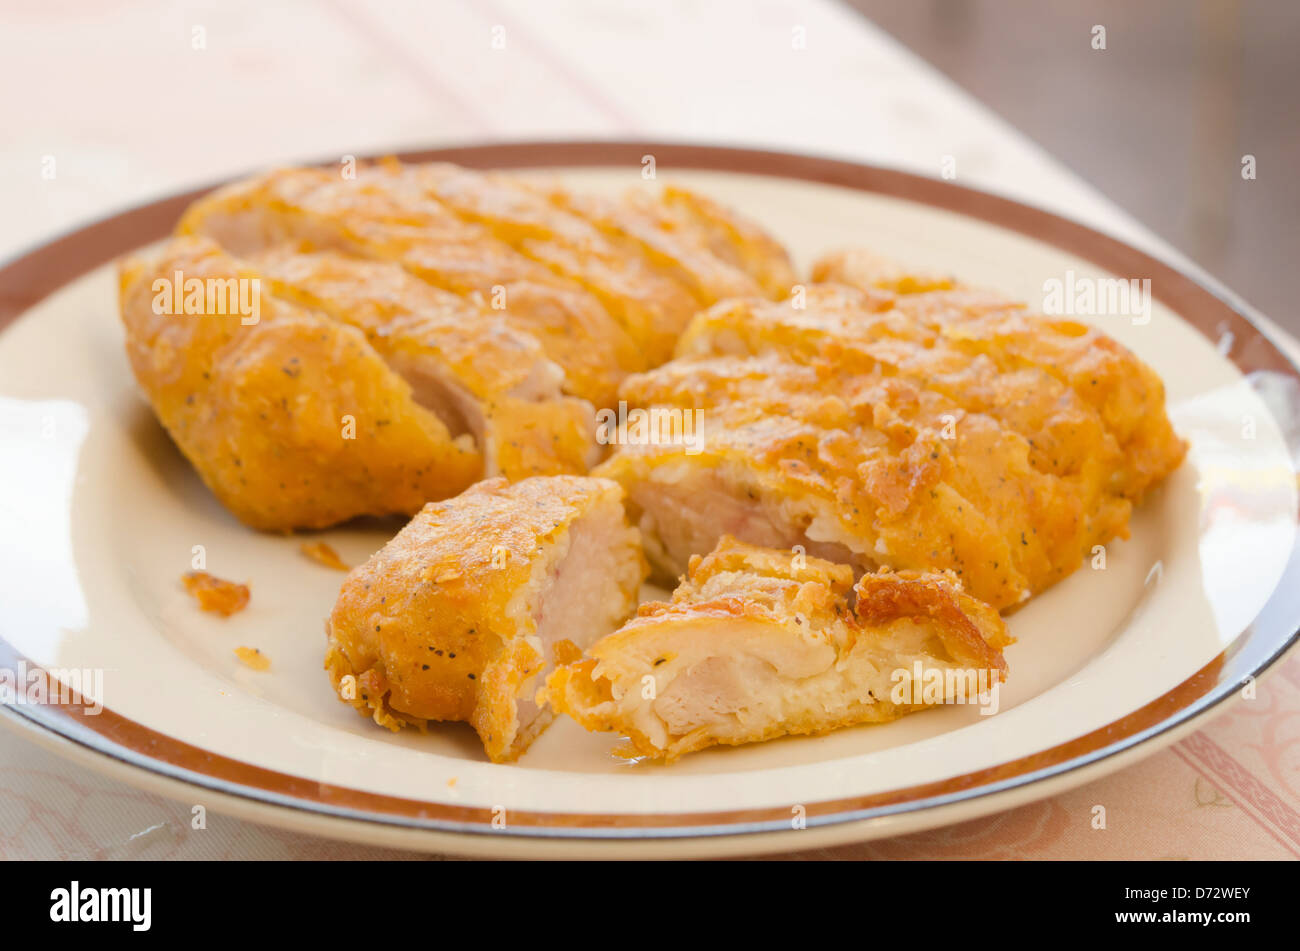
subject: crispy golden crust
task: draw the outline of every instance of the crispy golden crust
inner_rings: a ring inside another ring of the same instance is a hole
[[[998,613],[966,595],[952,574],[884,572],[864,577],[858,584],[856,608],[847,597],[853,574],[847,567],[790,553],[740,544],[725,536],[711,555],[693,558],[688,575],[669,602],[643,605],[635,619],[591,647],[588,659],[558,669],[547,679],[545,698],[589,730],[626,734],[640,755],[670,759],[716,744],[738,745],[793,734],[820,733],[854,724],[887,721],[937,701],[895,697],[889,690],[896,670],[908,670],[916,660],[941,671],[984,671],[988,685],[1006,677],[1002,648],[1012,642]],[[971,702],[945,692],[938,701]]]
[[[755,277],[728,259],[735,255],[721,256],[711,246],[712,235],[675,214],[663,202],[662,191],[652,195],[638,189],[627,192],[621,200],[597,196],[576,194],[552,185],[544,192],[553,204],[585,219],[621,246],[633,248],[653,265],[686,287],[698,304],[707,305],[728,297],[761,295],[763,291]]]
[[[687,372],[693,360],[723,354],[769,354],[800,363],[828,362],[853,375],[901,377],[939,393],[965,411],[989,415],[1028,441],[1034,466],[1055,475],[1085,475],[1104,489],[1127,492],[1126,460],[1119,441],[1095,407],[1068,385],[1039,367],[1004,362],[951,345],[940,334],[889,305],[889,300],[835,286],[808,287],[804,304],[731,301],[700,315],[680,342],[678,351]],[[634,379],[625,385],[624,396],[643,385]],[[911,302],[936,302],[933,297],[917,296]]]
[[[361,329],[373,347],[403,378],[421,385],[415,396],[437,403],[440,416],[457,432],[472,431],[486,457],[486,474],[516,479],[537,475],[585,472],[594,459],[594,412],[588,401],[562,395],[563,370],[546,357],[536,339],[515,329],[496,312],[426,284],[394,264],[350,258],[334,252],[301,253],[281,248],[253,255],[249,262],[270,281],[274,293]]]
[[[560,475],[509,484],[503,479],[482,481],[454,499],[428,505],[376,555],[348,575],[327,624],[326,670],[337,693],[363,714],[392,729],[442,720],[467,721],[475,728],[493,761],[507,761],[517,756],[546,721],[540,720],[533,734],[522,735],[518,707],[523,686],[549,662],[537,632],[543,584],[569,546],[576,523],[593,515],[622,522],[621,489],[609,481]],[[634,530],[625,528],[610,540],[607,564],[584,566],[594,586],[617,561],[632,568],[616,578],[619,616],[610,618],[611,626],[632,610],[643,573]],[[572,657],[572,653],[556,648],[559,657]]]
[[[202,610],[228,617],[243,610],[249,602],[250,592],[248,585],[229,581],[212,575],[205,571],[191,571],[182,576],[185,588],[196,600]]]
[[[1002,374],[1031,369],[1064,385],[1097,414],[1108,433],[1115,439],[1124,458],[1116,473],[1117,490],[1135,501],[1182,462],[1187,446],[1173,430],[1165,410],[1165,391],[1161,379],[1132,353],[1098,329],[1079,322],[1033,314],[1024,305],[994,292],[964,287],[949,280],[950,289],[940,291],[940,282],[896,265],[863,266],[864,252],[847,252],[825,257],[813,267],[818,279],[855,287],[868,293],[872,310],[892,309],[914,324],[913,334],[922,333],[946,349],[989,360]],[[898,292],[880,299],[882,287]],[[857,331],[857,339],[872,335],[873,331]],[[883,271],[894,275],[889,281],[879,276]]]
[[[865,626],[881,626],[899,618],[934,621],[938,635],[950,656],[964,666],[976,669],[997,670],[1004,674],[1007,668],[1001,649],[1013,642],[998,614],[992,607],[968,595],[951,575],[910,571],[865,573],[855,587],[855,614]]]
[[[678,186],[667,185],[662,192],[661,201],[683,226],[697,229],[703,234],[706,244],[721,258],[746,271],[757,281],[767,297],[781,299],[789,295],[795,282],[795,274],[788,253],[780,243],[756,224],[705,196]]]
[[[481,305],[499,310],[503,319],[519,332],[533,336],[549,356],[565,369],[565,391],[602,405],[612,402],[618,381],[628,372],[650,365],[627,332],[590,292],[492,236],[487,228],[461,219],[452,211],[397,179],[370,173],[351,181],[319,169],[283,169],[220,189],[191,206],[178,224],[179,233],[209,235],[235,254],[250,254],[287,243],[304,250],[334,249],[369,259],[393,261],[433,286],[478,300]]]
[[[198,313],[163,313],[170,283],[246,280],[245,288],[258,288],[259,276],[203,239],[179,239],[168,243],[157,256],[124,261],[121,271],[121,311],[128,354],[135,376],[168,432],[221,502],[247,525],[266,530],[325,527],[360,515],[410,514],[430,499],[455,494],[480,475],[483,461],[468,439],[453,439],[441,420],[414,402],[410,386],[389,369],[359,331],[288,303],[261,287],[256,296],[258,315],[209,313],[206,295]]]
[[[386,356],[407,354],[425,356],[443,368],[477,397],[490,398],[544,386],[548,395],[558,395],[560,368],[550,361],[533,337],[512,328],[496,311],[425,283],[393,263],[350,257],[330,250],[303,254],[293,247],[281,246],[249,255],[246,261],[272,283],[273,293],[362,329],[371,343]]]
[[[392,163],[368,172],[389,187],[437,201],[463,219],[483,228],[497,240],[593,294],[631,337],[652,365],[670,357],[677,336],[694,313],[697,302],[685,286],[670,275],[660,272],[638,249],[614,243],[590,223],[548,201],[546,196],[512,176],[477,172],[443,164],[402,167]]]
[[[613,404],[621,376],[659,363],[670,357],[677,336],[698,307],[735,295],[783,296],[794,277],[786,251],[760,228],[700,196],[672,186],[651,196],[638,188],[620,199],[588,198],[517,176],[478,172],[444,164],[403,166],[391,160],[359,168],[351,180],[322,169],[283,169],[221,189],[191,206],[177,228],[181,234],[207,234],[235,254],[249,255],[287,242],[300,250],[336,249],[355,256],[395,262],[433,286],[492,305],[514,329],[531,336],[565,370],[565,390],[601,406]]]
[[[1158,379],[1131,354],[1097,332],[1035,317],[997,295],[963,290],[898,296],[879,289],[813,284],[791,301],[732,300],[700,313],[679,341],[676,361],[626,380],[620,394],[632,406],[699,410],[702,445],[625,445],[597,471],[624,484],[637,509],[663,507],[664,492],[689,497],[679,486],[692,474],[715,490],[752,503],[759,515],[743,528],[718,519],[711,536],[731,530],[754,542],[787,544],[816,525],[812,539],[833,544],[860,566],[956,570],[974,595],[1005,609],[1074,571],[1092,546],[1126,534],[1131,506],[1151,485],[1178,465],[1186,448],[1169,424]],[[685,559],[671,552],[657,559],[662,570],[679,570]],[[653,550],[672,549],[644,525]],[[697,524],[708,523],[708,510],[681,515]],[[700,528],[690,545],[710,544],[709,533]]]
[[[1125,500],[1092,498],[1078,477],[1061,477],[1033,467],[1030,442],[989,416],[972,413],[913,381],[895,377],[847,376],[830,361],[800,366],[771,356],[755,358],[724,357],[664,368],[629,380],[623,393],[635,405],[676,405],[699,410],[698,444],[625,445],[596,471],[625,485],[637,510],[653,506],[646,493],[671,486],[685,471],[716,480],[720,490],[767,511],[782,513],[804,533],[815,523],[818,541],[839,543],[861,568],[876,567],[955,570],[974,594],[1000,607],[1010,606],[1072,571],[1087,548],[1122,531],[1130,506]],[[757,532],[717,521],[715,531]],[[709,517],[707,508],[692,519]]]

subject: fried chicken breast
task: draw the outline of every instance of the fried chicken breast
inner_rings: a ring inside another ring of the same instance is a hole
[[[1186,450],[1166,418],[1161,382],[1129,352],[1091,328],[1034,317],[1004,298],[958,290],[899,295],[877,288],[813,285],[783,304],[753,299],[724,302],[697,316],[680,340],[675,361],[625,381],[621,394],[633,407],[697,412],[695,441],[678,439],[624,445],[596,471],[625,485],[659,578],[679,574],[692,554],[708,551],[723,533],[776,548],[802,544],[808,551],[867,570],[877,567],[954,570],[972,594],[1002,609],[1018,603],[1072,572],[1092,546],[1126,534],[1132,504],[1155,482],[1177,466]]]
[[[413,514],[427,501],[457,493],[481,475],[483,462],[470,437],[455,437],[435,414],[417,403],[410,386],[383,361],[362,332],[272,294],[253,271],[205,240],[183,239],[169,242],[159,253],[127,259],[120,270],[120,298],[128,358],[136,378],[171,437],[223,505],[249,526],[269,530],[325,527],[358,515]]]
[[[585,220],[558,207],[515,177],[474,171],[444,164],[406,166],[386,165],[366,170],[365,181],[375,181],[393,192],[419,200],[432,199],[522,255],[590,292],[636,344],[650,366],[669,359],[678,336],[697,308],[697,300],[673,275],[659,271],[638,249],[617,244]]]
[[[388,162],[360,168],[352,181],[322,169],[284,169],[221,189],[191,206],[178,228],[182,234],[207,234],[233,253],[249,255],[286,243],[303,250],[333,249],[355,256],[392,261],[434,286],[461,295],[477,295],[520,332],[530,334],[565,373],[564,390],[601,406],[613,404],[620,378],[670,358],[677,336],[699,307],[735,293],[787,293],[792,275],[786,251],[759,228],[682,189],[666,191],[653,200],[635,192],[626,199],[585,203],[562,189],[539,187],[518,176],[478,172],[444,164],[404,166]]]
[[[749,219],[698,193],[678,186],[667,185],[660,195],[660,200],[680,227],[698,229],[707,247],[722,259],[749,273],[759,284],[765,296],[771,299],[783,299],[791,293],[795,276],[789,257],[783,246],[768,233]],[[675,226],[670,224],[668,230],[675,230]]]
[[[1165,388],[1157,374],[1126,348],[1095,327],[1077,321],[1034,314],[1025,305],[995,291],[965,287],[947,278],[948,290],[935,290],[934,279],[897,265],[885,265],[891,283],[906,289],[868,306],[895,310],[914,325],[918,341],[973,358],[985,358],[1003,375],[1032,369],[1073,391],[1077,399],[1091,408],[1121,453],[1113,479],[1117,492],[1134,501],[1181,464],[1187,445],[1175,434],[1165,409]],[[881,282],[881,263],[868,265],[862,256],[843,251],[818,260],[813,271],[823,279],[856,287],[874,299]]]
[[[412,386],[416,401],[435,412],[454,435],[471,434],[484,457],[484,475],[517,479],[542,474],[583,473],[595,462],[594,411],[588,401],[562,394],[564,370],[547,357],[534,337],[518,332],[496,312],[424,283],[395,264],[348,257],[335,252],[298,253],[282,248],[253,255],[248,263],[270,283],[274,293],[344,323],[358,327],[391,368]]]
[[[539,186],[553,204],[583,218],[621,246],[630,247],[689,289],[697,304],[708,305],[725,298],[756,295],[782,297],[789,291],[794,274],[784,249],[750,225],[685,190],[670,187],[654,193],[646,189],[631,189],[619,199],[573,193],[557,186]],[[690,213],[695,208],[709,211],[709,215]]]
[[[952,574],[886,571],[864,574],[855,587],[849,567],[781,550],[744,545],[726,536],[709,555],[692,557],[688,575],[667,602],[643,604],[636,618],[590,647],[588,659],[562,666],[548,677],[542,698],[589,730],[624,734],[639,755],[670,760],[713,745],[739,745],[794,734],[821,733],[855,724],[884,722],[940,702],[977,702],[977,694],[1003,681],[1007,669],[1001,650],[1012,641],[997,612],[966,594]],[[918,663],[934,690],[926,691],[914,682]]]
[[[410,460],[420,474],[396,495],[375,484],[376,501],[344,503],[324,496],[317,511],[309,499],[334,457],[323,452],[297,474],[304,498],[231,501],[231,508],[250,524],[268,528],[321,527],[355,515],[414,511],[420,502],[448,496],[466,485],[465,472],[518,479],[536,475],[584,472],[600,458],[594,409],[615,404],[618,384],[628,373],[654,366],[671,356],[677,337],[699,307],[731,294],[762,295],[793,277],[785,249],[755,226],[688,191],[639,189],[624,198],[585,202],[563,189],[518,175],[477,172],[445,164],[407,166],[387,161],[338,173],[318,168],[277,170],[219,189],[191,205],[178,225],[179,247],[220,249],[229,278],[265,281],[269,309],[301,313],[362,332],[364,361],[400,392],[423,422],[441,421],[449,463],[423,449]],[[190,411],[212,421],[203,441],[191,437],[186,452],[224,501],[264,489],[235,490],[229,484],[247,485],[247,473],[221,474],[216,457],[248,437],[236,415],[222,434],[222,415],[203,405],[205,389],[185,393]],[[138,309],[124,318],[138,378],[173,436],[183,413],[169,406],[146,370],[150,361],[185,360],[166,349],[178,342],[158,333]],[[308,371],[342,377],[343,364]]]
[[[464,221],[448,208],[410,188],[401,189],[374,174],[348,180],[322,169],[283,169],[227,186],[193,204],[177,226],[180,233],[208,235],[232,253],[247,255],[287,244],[302,250],[337,250],[356,257],[392,261],[434,286],[462,296],[474,296],[485,306],[494,307],[518,332],[533,336],[548,356],[565,370],[564,390],[601,406],[613,401],[618,382],[627,373],[650,365],[630,335],[590,292],[493,237],[487,228]]]
[[[606,480],[572,476],[531,477],[510,485],[503,479],[482,481],[454,499],[429,504],[379,552],[348,575],[327,624],[328,645],[325,666],[336,693],[363,714],[394,731],[408,724],[423,727],[434,721],[468,721],[477,732],[489,757],[496,762],[513,761],[551,721],[554,712],[533,699],[551,665],[579,658],[584,648],[616,627],[633,611],[645,570],[636,530],[626,523],[620,487]]]

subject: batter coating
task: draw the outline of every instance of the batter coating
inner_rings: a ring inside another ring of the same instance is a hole
[[[411,385],[417,402],[434,411],[454,435],[471,434],[484,457],[484,475],[517,479],[540,474],[584,473],[595,460],[594,410],[586,400],[562,394],[564,371],[546,356],[534,337],[517,331],[495,311],[426,284],[394,264],[347,257],[336,252],[299,253],[283,248],[251,256],[249,263],[268,280],[276,294],[360,329],[389,366]]]
[[[128,259],[121,267],[121,312],[128,356],[136,378],[173,440],[223,505],[247,525],[261,529],[321,528],[361,515],[412,514],[430,499],[452,496],[479,477],[484,462],[469,436],[454,437],[436,415],[415,402],[410,386],[388,367],[361,331],[279,298],[260,282],[260,275],[203,239],[181,239],[167,243],[159,254]],[[173,286],[178,281],[201,289],[192,306],[175,313]],[[248,313],[229,312],[242,286]]]
[[[670,760],[716,744],[740,745],[792,734],[820,733],[856,724],[884,722],[940,702],[978,703],[978,696],[1006,678],[1002,648],[1012,642],[997,612],[965,594],[954,576],[939,573],[885,572],[864,575],[853,589],[850,568],[800,554],[745,545],[726,536],[709,556],[693,558],[686,578],[667,603],[643,604],[636,618],[590,647],[588,659],[562,667],[549,676],[543,696],[590,731],[615,732],[627,736],[637,754]],[[918,689],[917,663],[932,690]]]
[[[878,566],[956,571],[972,594],[1002,609],[1019,603],[1074,571],[1093,546],[1126,535],[1132,506],[1153,484],[1179,465],[1186,448],[1168,423],[1160,380],[1125,349],[1090,327],[1036,317],[995,294],[958,290],[899,295],[877,289],[814,284],[783,304],[755,299],[725,301],[697,316],[680,340],[675,361],[625,381],[621,393],[632,407],[698,412],[695,439],[625,444],[595,472],[623,483],[660,580],[680,574],[691,555],[710,550],[724,533],[773,548],[803,545],[809,552],[867,570]]]
[[[606,480],[573,476],[533,477],[510,485],[500,478],[481,482],[454,499],[427,505],[385,548],[348,575],[326,627],[329,643],[324,664],[337,694],[363,714],[394,731],[407,724],[425,727],[432,721],[466,721],[475,728],[491,760],[506,763],[518,757],[553,718],[553,711],[533,699],[551,665],[576,659],[588,645],[617,626],[633,611],[645,571],[637,531],[626,524],[620,487]]]

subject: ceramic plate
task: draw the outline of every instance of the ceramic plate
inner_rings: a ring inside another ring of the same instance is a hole
[[[746,212],[784,239],[802,265],[834,246],[853,244],[1015,294],[1033,306],[1074,309],[1134,350],[1166,380],[1172,418],[1192,446],[1187,462],[1134,514],[1131,539],[1115,542],[1008,620],[1018,641],[1006,654],[1011,671],[994,716],[957,704],[884,725],[698,753],[670,766],[628,762],[610,754],[616,740],[559,720],[515,766],[488,763],[468,726],[450,724],[430,736],[389,734],[335,700],[322,670],[323,624],[343,576],[302,557],[297,538],[249,532],[220,508],[173,446],[132,383],[116,313],[114,257],[163,237],[194,194],[169,199],[90,226],[10,263],[0,274],[0,663],[9,671],[4,721],[33,739],[140,786],[261,822],[372,843],[480,855],[559,856],[716,855],[801,849],[903,832],[969,818],[1054,793],[1160,748],[1233,700],[1291,644],[1300,625],[1300,566],[1296,559],[1297,369],[1245,306],[1125,244],[1048,213],[954,184],[824,159],[704,147],[599,143],[550,143],[457,149],[403,158],[555,170],[578,188],[614,193],[642,181],[643,155],[654,154],[659,178],[691,186]],[[201,614],[179,583],[200,545],[211,572],[251,584],[250,608],[227,621]],[[399,524],[373,523],[316,533],[355,565],[383,544]],[[1080,288],[1113,277],[1139,281],[1125,307],[1088,306]],[[249,670],[232,651],[255,646],[272,660],[269,672]]]

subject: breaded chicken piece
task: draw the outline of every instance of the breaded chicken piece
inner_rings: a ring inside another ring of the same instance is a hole
[[[696,192],[675,185],[667,185],[661,195],[661,202],[682,226],[698,229],[703,234],[708,247],[720,257],[747,272],[757,280],[765,296],[772,299],[783,299],[791,293],[795,280],[795,274],[787,251],[774,237],[745,217]]]
[[[484,456],[485,475],[518,479],[533,475],[584,473],[595,461],[594,410],[586,400],[562,395],[563,370],[546,356],[534,337],[516,331],[496,312],[423,282],[395,264],[348,257],[336,252],[299,253],[281,248],[252,255],[248,262],[268,281],[275,294],[362,330],[373,347],[400,376],[412,385],[416,401],[437,413],[455,436],[470,432]]]
[[[671,577],[725,533],[778,548],[802,543],[811,551],[859,567],[953,569],[974,595],[1001,608],[1017,604],[1075,570],[1092,546],[1126,534],[1131,506],[1153,482],[1176,467],[1186,449],[1167,422],[1158,378],[1107,337],[1087,353],[1071,347],[1069,331],[1043,319],[1035,359],[1028,354],[1033,319],[1002,299],[956,291],[905,296],[816,284],[800,299],[778,304],[754,299],[724,302],[698,316],[682,338],[674,362],[626,380],[621,393],[632,407],[698,409],[703,416],[697,442],[626,445],[596,471],[625,485],[658,577]],[[1003,351],[997,330],[986,343],[980,332],[1008,324],[1025,333]],[[1136,413],[1101,393],[1126,387],[1143,405]]]
[[[179,233],[209,235],[234,254],[249,255],[285,243],[303,250],[335,250],[362,257],[392,261],[435,286],[460,295],[475,295],[497,308],[516,329],[531,334],[565,373],[565,391],[604,407],[615,403],[617,383],[624,375],[659,364],[670,357],[677,337],[698,308],[737,294],[784,295],[794,275],[785,249],[758,227],[693,193],[669,187],[651,199],[638,189],[618,200],[582,199],[559,187],[537,185],[520,176],[473,171],[446,164],[404,165],[392,160],[357,169],[352,180],[322,169],[283,169],[221,189],[191,206],[179,225]]]
[[[204,239],[179,239],[170,242],[156,255],[126,259],[120,271],[121,316],[126,332],[126,349],[134,374],[168,433],[220,501],[246,524],[261,529],[321,528],[358,516],[414,513],[428,500],[455,494],[480,476],[483,461],[469,437],[454,438],[436,415],[416,403],[409,385],[385,364],[361,331],[290,303],[259,284],[260,276]],[[194,299],[194,307],[175,312],[171,290],[176,283],[208,289]],[[257,314],[232,312],[231,302],[242,285]]]
[[[973,594],[1000,607],[1012,605],[1073,571],[1090,546],[1123,530],[1131,505],[1124,499],[1090,496],[1085,481],[1040,471],[1031,464],[1029,442],[990,416],[966,411],[941,394],[901,377],[848,374],[829,360],[804,366],[771,354],[759,357],[726,357],[672,364],[628,380],[623,391],[631,405],[699,411],[696,439],[626,444],[596,472],[624,484],[658,578],[684,570],[690,555],[709,550],[723,533],[773,547],[805,546],[808,552],[867,570],[878,565],[916,569],[947,569],[958,573]]]
[[[739,745],[786,735],[820,733],[856,724],[884,722],[940,702],[978,702],[978,695],[1006,679],[1002,649],[1012,641],[997,611],[967,595],[952,574],[886,571],[862,576],[855,588],[849,567],[780,550],[747,546],[725,536],[712,554],[692,557],[689,574],[668,602],[643,604],[636,618],[589,648],[590,658],[563,666],[550,675],[541,697],[589,730],[627,735],[637,754],[672,761],[684,754],[718,744]],[[913,683],[918,662],[931,691]]]
[[[321,169],[282,169],[222,188],[192,205],[180,221],[178,233],[209,235],[233,254],[248,255],[286,244],[305,250],[339,250],[358,257],[395,262],[431,285],[464,296],[472,296],[495,309],[516,330],[534,337],[549,357],[565,370],[564,390],[600,406],[614,402],[617,384],[625,374],[651,365],[627,331],[590,292],[493,237],[487,228],[464,221],[445,206],[369,173],[351,181]]]
[[[534,694],[553,664],[577,659],[584,648],[616,627],[632,612],[645,571],[636,530],[626,525],[620,488],[610,481],[574,476],[535,477],[509,485],[502,478],[481,482],[454,499],[427,505],[392,541],[347,577],[326,627],[329,643],[324,666],[339,697],[390,730],[437,721],[466,721],[475,728],[491,760],[505,763],[518,757],[553,718],[553,711],[534,702]]]
[[[901,292],[881,295],[881,281],[862,265],[862,257],[843,252],[817,261],[813,271],[823,279],[857,287],[870,295],[872,309],[895,311],[913,324],[928,340],[971,356],[985,356],[1003,373],[1032,368],[1056,379],[1094,409],[1118,445],[1123,458],[1115,474],[1116,490],[1135,501],[1180,464],[1187,446],[1173,431],[1165,409],[1165,389],[1158,375],[1131,352],[1097,328],[1072,320],[1033,314],[1023,304],[992,291],[963,287],[952,281],[950,290],[928,290],[931,279],[922,274],[905,277],[907,269],[894,265],[893,286]],[[863,328],[856,335],[870,337],[874,331]]]
[[[1129,475],[1129,461],[1119,439],[1092,401],[1094,386],[1080,393],[1043,368],[959,346],[913,314],[891,306],[896,298],[830,285],[813,285],[800,302],[731,301],[700,314],[678,344],[679,361],[731,354],[774,354],[799,363],[829,359],[845,373],[904,377],[939,392],[967,411],[988,414],[1027,439],[1035,467],[1062,476],[1079,475],[1092,485],[1090,495],[1103,490],[1135,499],[1145,486]],[[906,299],[937,311],[938,295],[922,294]],[[1162,451],[1179,447],[1160,405],[1153,410],[1174,443]],[[946,297],[973,310],[971,296],[954,294]],[[1170,466],[1169,458],[1160,458],[1159,466]]]
[[[664,272],[672,276],[689,290],[698,305],[708,305],[729,297],[744,296],[761,296],[765,293],[755,277],[710,247],[711,236],[700,227],[686,226],[662,204],[662,192],[653,197],[642,189],[629,190],[621,199],[575,193],[559,186],[540,183],[535,187],[556,207],[579,216],[621,246],[633,248]]]
[[[675,277],[658,271],[637,248],[617,245],[588,222],[550,203],[543,194],[527,187],[517,177],[473,171],[446,164],[404,166],[390,163],[364,171],[363,176],[398,195],[439,202],[465,220],[485,229],[492,237],[592,293],[617,320],[652,365],[669,359],[677,338],[697,309],[697,300]]]

